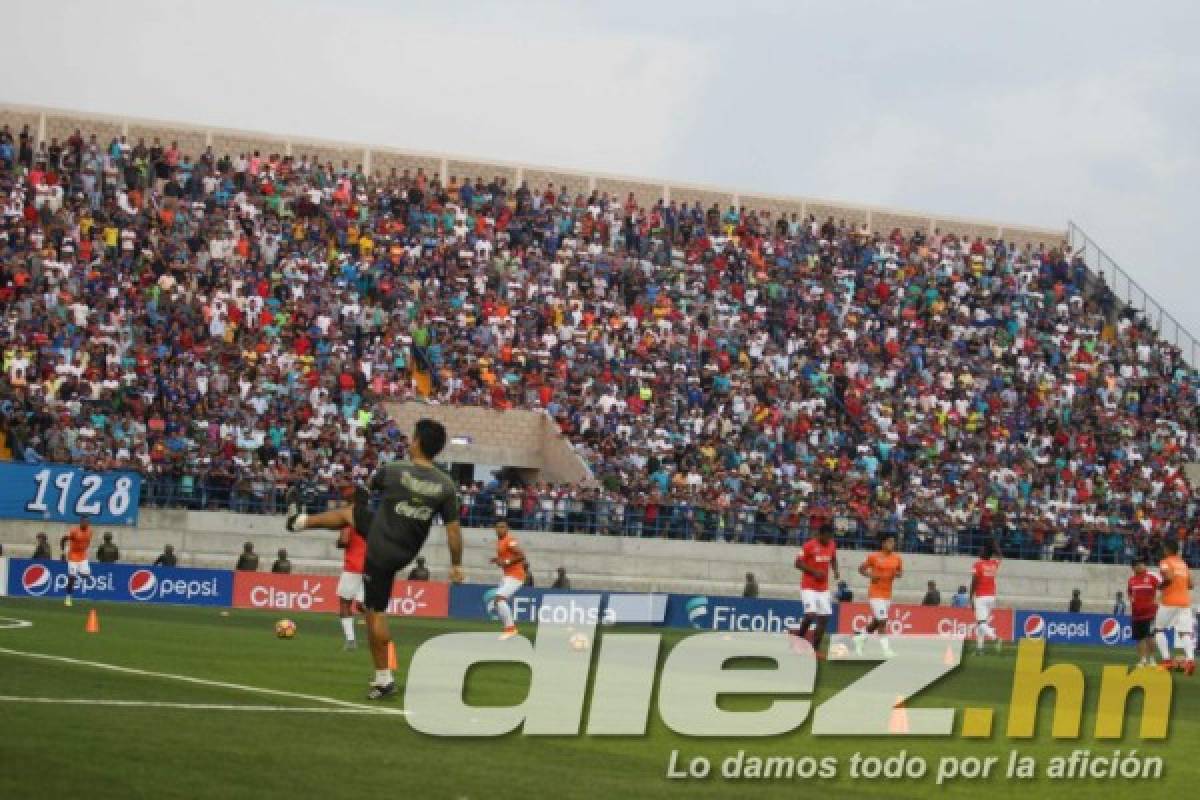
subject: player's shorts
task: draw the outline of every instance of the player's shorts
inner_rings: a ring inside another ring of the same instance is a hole
[[[974,608],[976,621],[980,623],[987,623],[991,620],[995,606],[995,596],[976,596],[974,599]]]
[[[364,601],[364,584],[363,575],[359,573],[347,571],[343,571],[339,578],[336,591],[337,596],[342,599],[350,601],[356,600],[360,603]]]
[[[1194,615],[1191,606],[1177,606],[1159,605],[1155,621],[1155,628],[1160,631],[1173,630],[1178,634],[1192,634],[1194,629]]]
[[[875,620],[886,622],[889,618],[890,608],[892,602],[890,598],[869,598],[869,602],[872,615]]]
[[[86,560],[71,561],[70,559],[67,563],[68,574],[74,576],[91,577],[90,563]]]
[[[1150,619],[1133,620],[1131,626],[1131,635],[1134,641],[1142,641],[1152,636],[1154,629],[1154,621]]]
[[[831,594],[829,590],[820,590],[802,589],[802,604],[805,613],[820,616],[828,616],[832,614],[832,607]]]
[[[385,612],[389,606],[395,575],[411,563],[419,549],[406,542],[396,540],[386,536],[369,536],[363,576],[364,588],[364,598],[363,603],[367,609],[376,612]]]
[[[520,590],[524,583],[521,579],[509,576],[504,576],[496,590],[496,596],[501,596],[510,601],[514,595]]]

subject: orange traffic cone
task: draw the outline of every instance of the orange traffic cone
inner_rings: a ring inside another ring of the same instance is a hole
[[[903,697],[897,697],[897,699],[890,717],[888,729],[890,734],[905,734],[909,732],[909,723]]]
[[[99,623],[97,613],[95,609],[90,609],[85,624],[85,632],[90,634],[99,633]]]
[[[958,662],[954,654],[952,647],[948,645],[943,656],[943,664],[946,666],[953,666]]]
[[[388,656],[388,669],[395,671],[398,667],[396,653],[394,642],[389,642],[387,654]]]

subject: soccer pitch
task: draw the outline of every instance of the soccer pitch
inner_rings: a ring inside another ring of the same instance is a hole
[[[815,737],[807,724],[787,735],[767,738],[695,738],[676,735],[652,712],[646,736],[529,737],[518,733],[495,738],[442,739],[415,732],[404,719],[402,701],[371,706],[363,698],[371,667],[365,651],[342,653],[337,620],[329,615],[294,615],[300,634],[285,642],[273,636],[274,613],[194,607],[79,603],[71,610],[51,601],[0,599],[0,797],[183,798],[406,796],[436,798],[509,798],[550,795],[568,798],[795,796],[810,789],[848,797],[994,796],[1127,797],[1137,791],[1184,790],[1200,784],[1200,680],[1176,675],[1169,737],[1155,742],[1137,737],[1142,702],[1137,692],[1130,702],[1124,740],[1092,740],[1102,666],[1132,662],[1132,650],[1056,646],[1048,649],[1048,662],[1070,662],[1082,668],[1088,681],[1080,740],[1051,739],[1049,692],[1041,704],[1037,739],[1009,741],[1004,733],[1016,654],[1011,645],[1001,655],[965,656],[963,666],[910,701],[909,708],[991,706],[997,711],[991,739],[908,737]],[[1163,777],[1136,782],[1119,778],[1049,780],[1041,775],[1049,759],[1083,748],[1100,757],[1136,749],[1138,757],[1162,756]],[[748,756],[836,756],[840,762],[837,778],[722,778],[721,763],[741,750]],[[524,699],[530,674],[524,665],[487,664],[471,671],[466,696],[475,705],[511,705]],[[922,779],[852,779],[847,769],[853,755],[889,757],[902,752],[927,759],[931,769]],[[394,619],[400,682],[416,646],[441,632],[496,629],[453,620]],[[934,784],[935,765],[945,756],[1000,757],[991,777]],[[820,664],[814,701],[821,702],[871,668],[871,664]],[[680,770],[697,755],[710,759],[713,773],[704,779],[668,779],[668,765],[675,750]],[[1010,750],[1038,759],[1040,777],[1024,780],[1004,778]],[[660,660],[687,631],[663,630]],[[728,708],[765,708],[766,698],[737,698]],[[89,608],[99,610],[100,633],[83,632]]]

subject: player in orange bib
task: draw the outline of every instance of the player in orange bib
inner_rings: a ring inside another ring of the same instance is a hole
[[[60,540],[60,548],[65,550],[68,570],[68,580],[64,605],[70,607],[73,602],[72,598],[78,581],[81,577],[91,577],[90,565],[88,561],[88,551],[92,538],[92,531],[88,517],[82,515],[78,525],[71,528],[67,535]]]
[[[1162,658],[1161,667],[1167,670],[1174,668],[1171,649],[1166,636],[1167,629],[1173,630],[1175,638],[1174,647],[1184,650],[1185,660],[1181,668],[1189,676],[1195,673],[1195,650],[1194,617],[1191,605],[1191,591],[1193,584],[1187,564],[1180,556],[1177,542],[1169,540],[1164,543],[1165,554],[1159,565],[1162,580],[1160,587],[1162,598],[1155,620],[1155,640]]]
[[[504,626],[500,639],[508,639],[518,634],[511,605],[512,598],[523,585],[526,579],[526,557],[519,547],[516,537],[512,536],[506,521],[501,520],[495,523],[497,556],[489,560],[500,567],[503,574],[500,584],[494,592],[492,603]]]
[[[854,641],[856,653],[861,656],[868,635],[882,632],[880,639],[880,646],[885,658],[890,658],[894,655],[886,635],[892,597],[894,581],[903,576],[903,560],[895,551],[895,535],[886,533],[881,539],[879,551],[869,554],[858,570],[860,574],[869,579],[868,596],[872,617],[864,630],[856,635]]]

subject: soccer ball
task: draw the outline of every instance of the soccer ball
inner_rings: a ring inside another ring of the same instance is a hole
[[[584,634],[580,632],[575,632],[569,639],[570,646],[573,650],[580,651],[585,651],[589,649],[590,643],[588,637]]]
[[[297,629],[296,624],[292,621],[288,619],[280,619],[275,626],[275,632],[277,637],[281,639],[288,639],[292,638],[296,635]]]

